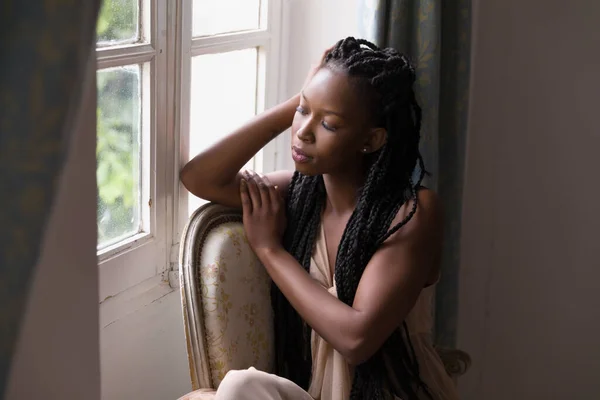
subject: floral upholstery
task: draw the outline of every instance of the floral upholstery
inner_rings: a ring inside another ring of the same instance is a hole
[[[216,389],[228,370],[252,367],[265,371],[272,371],[274,347],[272,312],[270,298],[270,278],[249,246],[244,233],[241,213],[215,204],[209,204],[202,207],[193,214],[183,233],[180,257],[180,275],[184,321],[192,383],[193,389]]]
[[[209,400],[213,398],[214,392],[228,371],[234,369],[244,369],[252,367],[268,372],[272,372],[274,356],[274,337],[269,287],[271,283],[269,276],[252,251],[245,237],[241,212],[213,204],[207,204],[196,211],[190,219],[182,235],[180,258],[180,279],[185,333],[193,392],[180,399]],[[439,348],[438,352],[448,373],[455,378],[465,373],[470,364],[469,355],[459,350]]]

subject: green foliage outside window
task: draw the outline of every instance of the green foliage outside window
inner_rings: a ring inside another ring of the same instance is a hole
[[[103,245],[138,232],[140,227],[139,215],[140,197],[139,184],[140,124],[140,107],[141,103],[140,88],[140,70],[138,65],[98,71],[97,76],[98,103],[97,112],[97,172],[98,194],[97,220],[98,224],[98,244]],[[136,41],[138,21],[137,0],[105,0],[100,13],[97,28],[98,44],[103,45],[111,42]]]

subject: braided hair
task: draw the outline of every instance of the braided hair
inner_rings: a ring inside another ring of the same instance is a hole
[[[359,282],[369,260],[384,241],[409,221],[415,214],[418,202],[418,189],[425,173],[423,162],[419,149],[421,114],[412,86],[415,80],[415,71],[406,56],[391,48],[381,49],[368,41],[349,37],[338,42],[325,58],[322,67],[345,73],[356,87],[366,96],[374,124],[387,129],[387,140],[385,146],[370,156],[366,180],[360,192],[358,201],[345,229],[338,248],[334,277],[339,300],[352,306]],[[383,399],[394,395],[407,399],[416,399],[420,391],[429,392],[420,377],[418,363],[409,337],[407,325],[403,323],[370,359],[356,367],[350,399]],[[287,207],[288,224],[284,237],[284,246],[308,272],[326,197],[323,176],[306,176],[296,171],[289,187]],[[306,389],[310,382],[312,367],[310,343],[310,329],[273,283],[272,292],[276,334],[276,372]],[[412,199],[412,208],[402,222],[390,227],[400,207]],[[419,173],[415,183],[412,178],[417,166]]]

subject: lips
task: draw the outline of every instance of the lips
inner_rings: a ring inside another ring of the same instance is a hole
[[[305,163],[311,160],[312,157],[308,156],[307,154],[297,147],[293,145],[292,150],[292,157],[295,162],[300,163]]]

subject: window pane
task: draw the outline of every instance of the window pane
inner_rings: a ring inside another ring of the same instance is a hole
[[[237,128],[254,116],[256,112],[257,72],[258,53],[256,48],[237,51],[199,56],[192,58],[190,142],[190,150],[189,159]],[[202,202],[194,196],[190,195],[188,209],[192,213]]]
[[[140,91],[141,75],[140,65],[130,66],[97,71],[98,104],[97,111],[97,173],[98,195],[97,221],[98,233],[98,249],[103,248],[140,232],[141,228],[140,138],[141,118],[141,95]]]
[[[193,37],[214,35],[223,33],[250,30],[259,28],[260,9],[260,0],[194,0],[193,5]]]
[[[103,46],[128,43],[133,43],[139,41],[139,0],[103,0],[103,3],[98,20],[97,29],[97,42],[99,46]]]

